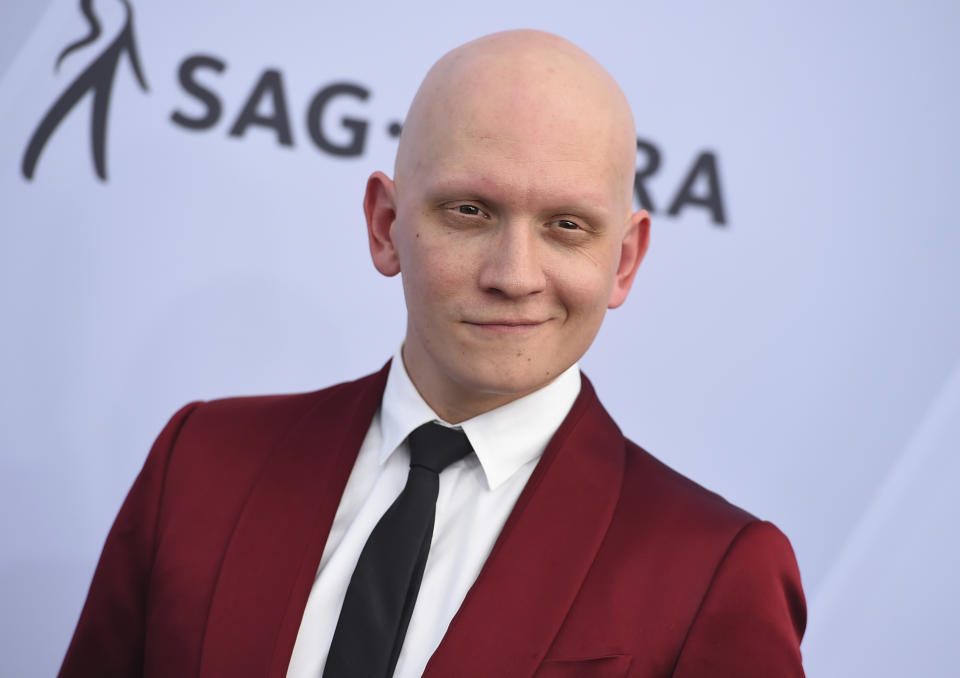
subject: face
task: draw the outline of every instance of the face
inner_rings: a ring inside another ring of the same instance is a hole
[[[395,184],[379,173],[370,178],[366,202],[374,261],[384,274],[401,272],[408,315],[403,357],[408,373],[429,404],[448,421],[461,420],[531,392],[550,382],[584,354],[600,328],[606,309],[623,303],[644,250],[649,220],[645,212],[632,214],[628,186],[621,163],[612,162],[607,143],[588,126],[517,120],[513,110],[509,116],[474,115],[467,124],[433,137],[434,143],[422,151],[415,166]]]

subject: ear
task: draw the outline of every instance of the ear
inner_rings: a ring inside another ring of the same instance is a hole
[[[366,218],[370,252],[375,268],[385,276],[393,276],[400,272],[400,264],[392,237],[392,227],[396,219],[396,199],[394,182],[382,172],[377,171],[370,176],[367,183],[363,205]]]
[[[642,209],[632,213],[621,244],[620,257],[608,306],[611,309],[619,306],[625,301],[630,290],[638,268],[647,251],[649,243],[650,219],[649,213]]]

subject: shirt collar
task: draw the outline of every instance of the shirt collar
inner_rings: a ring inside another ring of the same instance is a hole
[[[478,458],[490,490],[496,489],[522,466],[540,456],[568,413],[579,393],[581,384],[579,366],[575,363],[550,383],[534,392],[500,407],[460,423]],[[422,424],[435,421],[448,426],[422,398],[406,372],[399,349],[391,363],[381,406],[382,442],[378,460],[382,465],[402,444],[409,434]]]

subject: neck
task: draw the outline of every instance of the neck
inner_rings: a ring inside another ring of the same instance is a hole
[[[407,355],[407,349],[405,345],[401,351],[401,357],[408,376],[422,398],[444,422],[457,424],[507,404],[538,390],[542,385],[525,391],[506,393],[473,389],[465,385],[434,377],[428,370],[418,370]]]

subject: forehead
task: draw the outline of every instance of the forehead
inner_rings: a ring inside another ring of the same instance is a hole
[[[609,125],[600,124],[596,117],[582,115],[578,106],[560,110],[546,106],[504,106],[502,102],[484,102],[466,110],[460,101],[422,137],[416,167],[416,182],[428,193],[479,191],[504,200],[588,204],[607,210],[613,209],[630,189],[625,187],[622,149],[618,149]]]
[[[513,46],[506,50],[476,49],[452,52],[439,61],[425,79],[411,107],[398,148],[397,165],[398,184],[427,189],[468,181],[492,189],[509,190],[513,196],[552,195],[575,188],[597,200],[607,201],[606,196],[620,193],[621,208],[630,208],[635,158],[635,144],[632,115],[619,88],[599,65],[578,51],[567,49],[530,49]]]
[[[442,148],[438,149],[423,163],[418,181],[427,197],[484,198],[515,205],[531,207],[588,206],[607,212],[615,207],[622,191],[616,165],[607,158],[571,153],[569,148],[561,152],[537,148],[523,148],[512,142],[495,139],[455,138]]]

